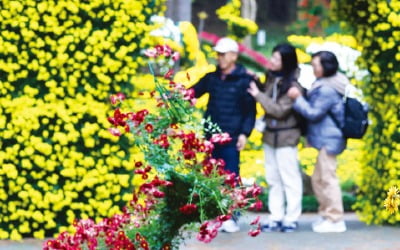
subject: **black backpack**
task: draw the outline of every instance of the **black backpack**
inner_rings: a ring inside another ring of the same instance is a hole
[[[300,129],[301,135],[305,137],[307,134],[308,120],[303,116],[299,113],[295,111],[297,123],[297,125],[296,127]]]
[[[359,139],[363,137],[367,129],[369,124],[368,115],[369,108],[367,104],[359,101],[358,99],[349,97],[344,97],[344,127],[339,126],[339,123],[334,116],[330,112],[329,114],[333,119],[334,123],[341,129],[344,138],[355,138]]]

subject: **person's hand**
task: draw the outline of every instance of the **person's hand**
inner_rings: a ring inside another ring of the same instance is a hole
[[[258,95],[260,91],[257,86],[255,82],[253,80],[251,83],[250,81],[250,86],[247,90],[247,92],[251,94],[254,97]]]
[[[287,94],[291,99],[295,99],[303,94],[301,92],[297,87],[292,87],[288,90]]]
[[[240,134],[238,138],[238,140],[236,146],[238,151],[239,151],[243,150],[245,146],[247,141],[247,137],[244,134]]]

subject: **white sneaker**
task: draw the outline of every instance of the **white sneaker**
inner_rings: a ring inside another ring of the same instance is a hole
[[[237,232],[241,229],[240,228],[234,220],[230,219],[222,223],[222,225],[219,229],[219,231],[231,233]]]
[[[319,217],[316,221],[312,222],[312,227],[314,227],[319,224],[323,222],[324,221],[324,217],[320,216],[322,217]]]
[[[322,233],[328,233],[333,232],[338,233],[345,232],[346,230],[346,226],[344,221],[333,222],[327,219],[324,220],[318,224],[312,226],[312,230],[315,232]]]

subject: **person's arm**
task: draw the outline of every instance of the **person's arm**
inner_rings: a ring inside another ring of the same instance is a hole
[[[254,99],[250,94],[246,93],[243,98],[242,103],[242,109],[243,119],[240,134],[238,138],[238,142],[237,146],[239,150],[243,149],[246,143],[247,139],[250,135],[254,127],[256,114],[256,104]]]
[[[305,99],[301,94],[295,100],[293,107],[294,109],[308,120],[313,121],[317,121],[323,118],[329,111],[334,104],[336,98],[331,98],[337,94],[335,90],[331,88],[327,88],[321,87],[321,88],[313,91],[319,91],[318,95],[315,100],[312,104]]]
[[[199,98],[200,97],[204,94],[208,92],[208,89],[209,75],[206,75],[198,81],[195,85],[191,87],[194,90],[195,98]]]
[[[286,117],[291,113],[293,104],[293,100],[289,98],[280,98],[280,100],[276,103],[272,100],[273,99],[262,93],[260,93],[255,97],[257,101],[261,104],[266,113],[267,116],[270,117],[277,119],[283,119]]]
[[[292,110],[293,100],[289,98],[281,98],[278,103],[275,103],[272,98],[271,98],[264,93],[258,90],[258,89],[255,83],[251,83],[249,88],[248,91],[262,106],[266,113],[266,115],[275,119],[282,119],[289,115]]]

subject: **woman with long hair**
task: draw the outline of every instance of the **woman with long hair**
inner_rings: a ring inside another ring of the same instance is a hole
[[[263,231],[273,231],[292,232],[296,230],[298,226],[297,222],[302,210],[301,204],[302,196],[302,182],[301,173],[298,161],[297,147],[301,134],[299,126],[299,116],[294,111],[292,107],[294,101],[286,95],[288,91],[291,87],[298,88],[300,92],[302,89],[297,81],[299,71],[297,57],[295,48],[289,44],[280,44],[274,47],[267,74],[267,81],[265,86],[265,90],[261,91],[254,82],[252,83],[248,91],[262,106],[265,111],[266,128],[263,132],[263,144],[265,156],[265,160],[266,180],[269,186],[268,205],[270,215],[267,223],[262,228]]]

